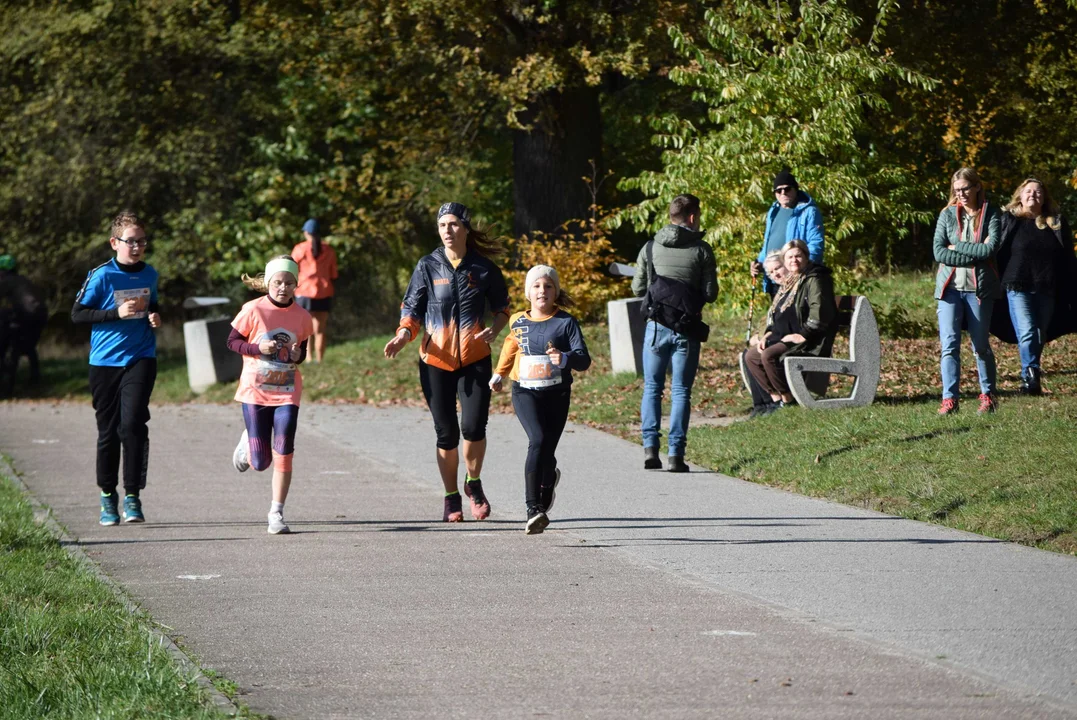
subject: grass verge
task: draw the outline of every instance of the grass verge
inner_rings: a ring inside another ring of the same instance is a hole
[[[149,630],[146,618],[133,615],[107,586],[71,556],[45,526],[36,524],[31,507],[8,477],[0,475],[0,690],[0,718],[198,718],[213,719],[231,717],[210,705],[205,692],[176,666],[156,635]]]

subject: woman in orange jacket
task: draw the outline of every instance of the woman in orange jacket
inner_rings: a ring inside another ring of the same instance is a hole
[[[310,313],[314,324],[314,332],[312,345],[311,362],[320,364],[324,355],[328,319],[334,295],[334,282],[338,276],[337,261],[334,249],[323,241],[318,221],[309,218],[303,226],[305,240],[294,247],[291,253],[299,268],[298,284],[296,290],[296,303]]]

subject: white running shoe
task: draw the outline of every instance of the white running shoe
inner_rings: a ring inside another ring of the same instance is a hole
[[[291,532],[284,520],[282,513],[278,512],[270,512],[268,515],[268,527],[267,532],[270,534],[287,534]]]
[[[241,473],[247,471],[250,467],[248,456],[248,450],[249,444],[248,433],[245,428],[233,453],[233,464],[236,470]]]

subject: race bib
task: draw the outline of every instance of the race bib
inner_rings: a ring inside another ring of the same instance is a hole
[[[297,369],[295,363],[286,363],[263,359],[259,359],[257,363],[254,381],[254,386],[259,390],[266,392],[290,393],[295,391],[295,382]]]
[[[131,299],[135,299],[135,305],[136,313],[130,317],[135,318],[147,318],[151,294],[149,288],[134,288],[136,289],[114,290],[114,301],[117,308],[125,302]]]
[[[519,359],[519,384],[525,388],[538,388],[556,385],[562,383],[561,369],[553,364],[547,355],[522,355]]]

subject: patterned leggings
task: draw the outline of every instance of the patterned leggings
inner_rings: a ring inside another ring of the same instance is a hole
[[[243,403],[242,408],[249,441],[248,452],[249,463],[254,470],[261,471],[269,467],[271,460],[277,470],[288,471],[292,470],[292,457],[294,450],[294,440],[297,427],[299,407],[295,405],[267,406]]]

